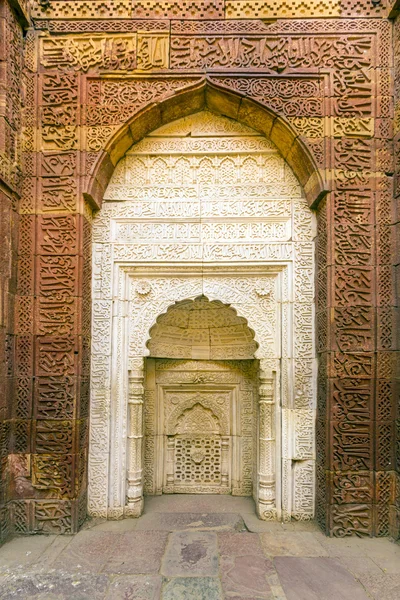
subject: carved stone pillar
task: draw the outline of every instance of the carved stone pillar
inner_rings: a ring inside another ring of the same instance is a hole
[[[276,518],[275,463],[275,406],[273,390],[273,379],[269,379],[260,377],[259,400],[259,457],[258,480],[258,496],[257,509],[259,517],[264,520],[272,520]]]
[[[175,436],[167,436],[166,441],[166,458],[165,467],[166,471],[164,484],[163,487],[163,493],[173,493],[174,481],[174,469],[175,447]]]
[[[127,484],[125,516],[138,517],[142,514],[143,506],[143,445],[144,427],[143,414],[144,392],[144,377],[143,370],[130,371],[129,380],[128,413],[127,452]]]
[[[226,436],[221,438],[221,483],[222,487],[229,487],[230,481],[229,483],[230,475],[230,437]]]

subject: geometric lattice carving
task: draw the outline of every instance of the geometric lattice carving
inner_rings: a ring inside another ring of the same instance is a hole
[[[219,485],[221,482],[221,439],[218,437],[210,437],[198,436],[196,437],[177,437],[175,441],[175,479],[178,484],[184,484]]]

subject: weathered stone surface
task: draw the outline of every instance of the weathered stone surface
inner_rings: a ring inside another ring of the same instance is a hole
[[[131,519],[124,519],[116,521],[104,521],[100,523],[90,526],[90,522],[88,528],[92,531],[103,531],[113,533],[127,533],[125,532],[136,530],[139,523],[140,522],[136,519],[129,518]]]
[[[21,566],[35,564],[46,551],[50,547],[51,547],[55,540],[54,536],[45,536],[38,538],[26,538],[22,537],[14,539],[0,548],[0,569],[2,572],[8,569],[13,569]]]
[[[271,599],[275,597],[268,580],[270,577],[275,575],[275,570],[272,561],[260,556],[250,554],[239,556],[222,556],[220,560],[220,566],[222,586],[225,593],[230,595],[235,594],[244,598],[255,596]]]
[[[274,562],[283,588],[288,600],[338,600],[367,600],[368,596],[363,587],[337,562],[333,559],[327,558],[311,558],[277,557]]]
[[[369,573],[365,572],[358,577],[360,581],[370,596],[376,600],[397,600],[400,596],[400,576],[397,570],[397,574],[378,574],[374,572]]]
[[[239,531],[244,529],[244,525],[243,521],[239,515],[230,513],[219,514],[201,513],[151,513],[142,517],[136,528],[137,531],[149,530],[168,531],[173,531],[185,529],[192,530],[200,529],[203,530],[232,530]]]
[[[110,555],[107,563],[104,568],[104,572],[110,573],[153,574],[158,573],[165,548],[167,537],[166,533],[154,531],[147,531],[145,532],[135,532],[127,533],[118,537]]]
[[[108,589],[106,600],[125,600],[129,599],[136,600],[160,600],[162,577],[149,575],[143,576],[123,576],[114,578]]]
[[[56,571],[48,573],[42,571],[37,573],[21,574],[3,576],[1,582],[1,587],[0,596],[1,600],[20,600],[22,597],[25,600],[40,600],[46,598],[50,600],[60,600],[66,598],[70,598],[73,600],[85,600],[88,598],[93,598],[93,600],[104,600],[107,589],[109,585],[109,579],[107,576],[81,573],[75,575],[64,571]]]
[[[241,533],[228,533],[218,533],[218,550],[221,556],[233,556],[231,557],[248,555],[257,556],[263,556],[263,549],[260,543],[259,535],[245,532]]]
[[[63,569],[80,572],[89,572],[100,573],[103,569],[112,554],[117,543],[121,536],[106,532],[99,532],[83,531],[77,537],[73,538],[71,542],[67,547],[56,559],[51,566],[56,569]]]
[[[222,600],[223,597],[218,579],[207,577],[188,577],[173,579],[164,584],[162,599],[165,600],[185,600],[188,598],[196,598],[196,600]]]
[[[200,513],[204,514],[213,513],[233,513],[242,515],[247,514],[255,515],[255,507],[254,500],[250,497],[221,496],[204,494],[200,495],[184,494],[180,495],[148,496],[145,499],[145,507],[144,514],[151,512],[152,514],[160,512],[163,513],[171,512],[182,513]]]
[[[163,574],[168,577],[183,577],[187,576],[196,577],[213,577],[217,575],[218,569],[217,542],[217,537],[215,533],[211,532],[200,532],[179,532],[170,534],[168,543],[163,561],[161,570]]]
[[[328,552],[323,547],[315,538],[312,533],[304,532],[282,532],[274,533],[263,533],[259,535],[264,549],[268,556],[308,556],[313,557],[328,556]]]

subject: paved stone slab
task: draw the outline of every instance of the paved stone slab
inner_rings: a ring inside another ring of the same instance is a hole
[[[337,559],[342,565],[342,566],[355,576],[357,578],[364,573],[368,573],[374,576],[378,576],[382,575],[382,570],[378,566],[371,558],[364,556],[360,557],[356,556],[347,556],[341,560]]]
[[[140,519],[136,519],[131,518],[115,521],[105,521],[94,525],[88,528],[91,531],[105,531],[113,533],[123,533],[131,531],[136,530],[139,520]]]
[[[155,512],[193,513],[197,512],[204,513],[220,513],[255,514],[255,505],[252,497],[244,497],[225,495],[196,495],[184,494],[180,495],[176,494],[168,494],[160,496],[145,496],[144,513]]]
[[[276,533],[263,533],[259,535],[265,552],[269,556],[296,556],[309,557],[328,556],[327,552],[312,533],[304,532],[280,532]]]
[[[310,532],[321,533],[321,530],[317,523],[313,521],[292,521],[288,522],[281,523],[283,531],[305,531]]]
[[[106,600],[160,600],[162,580],[161,576],[143,575],[145,576],[132,575],[130,576],[123,576],[115,578],[109,588],[107,593]]]
[[[270,521],[263,521],[258,518],[256,514],[247,513],[242,515],[244,521],[247,529],[251,532],[258,533],[271,532],[283,532],[282,523],[278,522]]]
[[[77,534],[72,540],[65,550],[61,552],[52,565],[55,569],[63,569],[67,571],[75,571],[100,573],[107,562],[118,540],[118,535],[106,532],[100,532],[84,531]]]
[[[335,538],[329,538],[321,532],[317,532],[313,534],[315,539],[321,544],[328,553],[329,556],[334,557],[341,558],[349,556],[356,557],[366,556],[366,547],[360,547],[360,539],[355,537]]]
[[[23,537],[15,538],[4,545],[0,548],[0,572],[4,572],[11,568],[16,568],[19,566],[27,565],[35,563],[46,550],[54,541],[57,536],[33,536],[31,537]]]
[[[32,572],[20,575],[10,575],[0,580],[0,600],[89,600],[103,600],[109,584],[109,578],[103,575],[94,575],[79,573],[73,574],[62,571],[44,572],[32,573]]]
[[[269,583],[269,577],[275,576],[275,569],[272,562],[265,557],[253,555],[246,555],[244,556],[222,556],[220,559],[220,569],[222,585],[223,589],[226,594],[237,594],[242,598],[250,598],[255,596],[270,600],[274,598],[273,592]]]
[[[219,554],[229,556],[258,555],[262,557],[265,555],[258,535],[256,534],[245,532],[240,533],[222,532],[217,534]]]
[[[136,531],[147,530],[174,531],[187,529],[192,530],[200,529],[204,530],[208,529],[217,530],[232,530],[239,531],[245,529],[244,523],[242,519],[238,514],[226,513],[150,513],[143,515],[138,521]]]
[[[400,574],[400,546],[386,538],[382,538],[380,539],[362,539],[358,540],[359,548],[379,566],[384,571],[391,574],[398,575]]]
[[[167,533],[155,531],[147,531],[145,532],[132,532],[124,534],[119,538],[107,563],[104,568],[104,572],[119,574],[155,574],[159,571],[167,540]]]
[[[44,568],[47,570],[51,567],[53,567],[54,562],[58,559],[59,555],[63,552],[72,541],[74,537],[70,535],[60,535],[56,536],[51,536],[54,538],[52,543],[48,546],[35,563],[35,568]]]
[[[378,575],[375,573],[364,573],[358,578],[372,598],[376,600],[400,600],[400,565],[399,567],[398,575],[387,575],[382,573]]]
[[[190,577],[186,578],[176,578],[169,581],[164,585],[162,596],[162,600],[222,600],[222,593],[218,579],[203,577]]]
[[[335,559],[323,557],[308,558],[286,557],[276,557],[275,563],[280,580],[288,600],[368,600],[368,596],[363,588],[345,568]]]
[[[179,576],[182,577],[188,576],[197,577],[212,577],[217,575],[218,571],[217,540],[216,534],[212,532],[196,531],[187,531],[185,532],[177,532],[170,535],[162,566],[162,573],[169,577]]]

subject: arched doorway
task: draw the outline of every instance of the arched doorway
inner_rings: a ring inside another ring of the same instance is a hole
[[[145,408],[144,494],[174,493],[211,493],[249,496],[256,492],[257,454],[258,366],[253,356],[257,345],[245,319],[238,316],[234,310],[218,301],[209,301],[204,295],[192,300],[184,301],[170,307],[166,313],[160,316],[150,332],[151,337],[148,343],[151,358],[146,358]]]
[[[118,163],[105,194],[103,208],[93,223],[93,330],[89,509],[92,514],[116,518],[124,514],[137,515],[142,511],[144,487],[160,493],[165,483],[166,464],[149,460],[150,435],[144,452],[143,410],[149,411],[159,381],[150,389],[144,377],[147,358],[185,360],[164,353],[173,346],[168,341],[161,355],[153,352],[160,315],[172,315],[168,308],[182,301],[193,302],[200,297],[233,308],[255,337],[248,340],[253,352],[240,356],[232,352],[232,341],[221,343],[217,354],[209,355],[201,343],[193,360],[199,373],[205,361],[259,360],[259,385],[257,390],[258,466],[252,468],[253,488],[260,518],[309,518],[313,515],[315,478],[314,431],[315,407],[314,378],[314,219],[296,177],[273,143],[247,126],[206,110],[164,125],[132,147]],[[217,414],[202,412],[210,423],[209,434],[224,436],[223,424],[219,421],[219,433],[210,426]],[[195,416],[186,414],[173,430],[177,436],[184,420]],[[162,467],[162,476],[149,473]],[[241,342],[236,329],[232,338]],[[233,424],[227,434],[231,438]],[[233,491],[233,485],[224,488]]]

